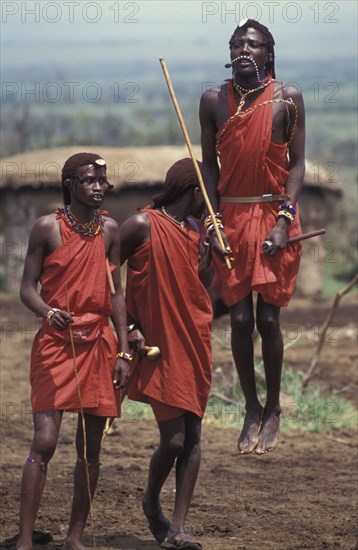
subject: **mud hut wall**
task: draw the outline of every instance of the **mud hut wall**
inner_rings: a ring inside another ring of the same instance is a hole
[[[54,211],[57,207],[62,205],[62,192],[58,189],[43,189],[24,188],[17,190],[10,190],[2,191],[4,237],[2,249],[2,260],[5,266],[5,290],[11,290],[18,289],[21,281],[29,233],[33,224],[37,218]],[[125,219],[136,212],[138,207],[143,207],[152,202],[152,198],[162,187],[161,183],[149,186],[145,185],[124,188],[115,192],[111,192],[106,196],[103,207],[118,223],[122,223]],[[315,238],[303,243],[303,253],[296,288],[297,293],[306,296],[315,296],[322,291],[323,270],[322,257],[317,251],[323,244],[322,238]],[[325,195],[320,191],[309,188],[303,188],[299,201],[301,222],[303,232],[314,230],[325,226],[327,222],[327,210],[325,206]]]
[[[10,290],[18,288],[22,277],[23,267],[27,246],[28,239],[31,228],[37,217],[43,215],[42,209],[45,200],[49,200],[50,193],[45,199],[45,194],[38,195],[37,200],[34,200],[34,196],[31,190],[20,190],[18,191],[8,191],[2,192],[1,203],[2,201],[2,210],[3,236],[1,260],[5,268],[4,286],[6,290]]]
[[[131,187],[125,188],[115,193],[109,193],[105,198],[102,208],[108,211],[108,215],[115,219],[120,224],[128,217],[136,213],[138,208],[143,208],[152,202],[152,197],[162,188],[162,184],[158,183],[157,185],[149,186]]]
[[[19,288],[21,282],[25,257],[28,243],[29,234],[36,219],[40,217],[55,211],[59,207],[63,205],[62,192],[53,188],[48,190],[40,189],[23,189],[16,190],[7,190],[1,192],[3,233],[1,261],[4,267],[4,290],[13,292]],[[143,207],[151,203],[152,196],[157,193],[162,186],[160,184],[148,187],[143,186],[139,189],[127,189],[107,195],[102,208],[108,211],[110,216],[114,218],[118,223],[122,223],[125,219],[136,212],[138,207]]]
[[[316,237],[302,242],[302,256],[294,294],[310,297],[317,297],[322,292],[323,284],[323,256],[320,252],[323,246],[324,238],[320,237]],[[302,232],[307,232],[317,230],[325,227],[329,221],[328,219],[325,196],[320,190],[308,187],[304,187],[300,195],[299,203],[299,207]]]

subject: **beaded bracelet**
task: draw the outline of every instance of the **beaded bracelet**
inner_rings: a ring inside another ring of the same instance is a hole
[[[58,311],[61,311],[57,308],[51,308],[48,312],[46,318],[47,321],[50,326],[52,326],[52,318],[54,314]]]
[[[282,217],[289,221],[289,222],[291,225],[294,220],[294,216],[289,212],[285,210],[280,210],[278,213],[278,218]]]
[[[130,354],[126,352],[120,352],[116,354],[116,359],[122,359],[128,362],[129,363],[133,360],[133,356]]]
[[[283,210],[288,211],[294,216],[296,215],[296,210],[291,204],[287,203],[283,202],[285,203],[280,204],[279,209],[279,210]]]
[[[212,216],[210,215],[209,215],[205,218],[204,223],[206,229],[213,224]],[[222,223],[222,215],[219,213],[215,213],[214,216],[217,222],[218,223]]]
[[[207,228],[207,235],[212,235],[210,234],[214,231],[215,227],[214,224],[212,224],[208,227]],[[219,222],[218,221],[217,226],[220,229],[224,229],[223,223]]]

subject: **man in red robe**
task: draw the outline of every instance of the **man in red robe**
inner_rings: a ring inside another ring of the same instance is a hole
[[[67,549],[83,549],[81,538],[90,507],[89,491],[93,497],[99,473],[99,458],[102,435],[106,418],[120,416],[120,396],[117,388],[127,382],[130,369],[126,325],[126,309],[120,281],[118,224],[99,210],[105,193],[111,187],[106,178],[106,163],[99,155],[91,153],[79,153],[67,159],[62,171],[64,207],[37,220],[30,235],[20,295],[24,304],[43,320],[32,347],[30,377],[34,427],[34,436],[29,455],[23,468],[20,520],[20,534],[17,546],[20,550],[31,549],[32,531],[45,482],[48,463],[55,452],[63,411],[80,412],[76,437],[77,461],[74,474],[74,494],[69,529],[65,544]],[[106,256],[111,260],[115,292],[112,298],[106,276]],[[110,315],[118,338],[113,333],[108,321]],[[72,349],[70,327],[72,332],[74,347]],[[39,281],[42,286],[39,294],[37,288]],[[85,438],[82,422],[84,418]]]
[[[120,230],[121,240],[121,262],[128,260],[126,299],[129,322],[129,340],[138,350],[145,345],[160,347],[160,356],[154,361],[143,358],[128,391],[129,398],[151,404],[160,432],[160,442],[151,459],[146,493],[143,499],[143,509],[149,523],[149,528],[156,539],[166,549],[183,547],[195,550],[202,548],[200,544],[192,540],[183,527],[196,481],[200,463],[200,435],[202,418],[204,414],[211,382],[211,350],[210,341],[212,312],[211,303],[203,283],[208,284],[212,274],[205,252],[199,266],[199,235],[196,225],[188,216],[200,217],[205,206],[191,159],[184,159],[174,164],[168,171],[162,193],[154,198],[153,207],[144,209],[123,223]],[[176,460],[176,490],[174,511],[171,523],[164,517],[160,503],[160,492]]]
[[[238,443],[239,452],[246,454],[254,451],[259,454],[274,450],[278,442],[280,409],[279,397],[283,354],[283,344],[279,320],[280,308],[288,305],[296,280],[301,252],[300,244],[286,245],[287,238],[300,233],[297,202],[304,174],[305,115],[301,93],[294,87],[286,85],[275,79],[273,37],[266,27],[254,20],[241,21],[229,42],[233,77],[218,88],[205,92],[201,98],[200,115],[202,134],[203,176],[228,252],[234,256],[233,270],[228,270],[225,264],[216,257],[215,264],[223,282],[225,301],[230,308],[232,333],[232,350],[246,402],[246,413],[243,427]],[[252,335],[255,323],[252,291],[257,291],[256,325],[262,339],[262,350],[267,386],[267,399],[264,408],[259,401],[256,389]],[[212,219],[207,220],[213,249],[222,254],[216,238],[211,231]],[[272,242],[272,250],[265,254],[261,245],[266,239]]]

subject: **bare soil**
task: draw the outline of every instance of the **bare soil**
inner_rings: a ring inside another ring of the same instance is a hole
[[[356,430],[337,430],[332,423],[323,433],[291,431],[282,435],[279,446],[274,452],[260,457],[256,455],[241,456],[235,451],[239,429],[226,428],[224,416],[220,425],[204,419],[202,445],[202,466],[186,525],[206,550],[272,550],[357,548],[357,469]],[[148,463],[159,438],[154,421],[141,419],[135,404],[128,402],[124,405],[122,419],[113,435],[107,438],[102,455],[102,468],[94,505],[96,548],[127,550],[146,550],[159,548],[149,532],[141,510],[141,499],[145,487]],[[15,297],[2,296],[2,321],[1,382],[2,396],[1,457],[1,546],[7,546],[6,540],[17,532],[21,471],[32,437],[28,374],[29,356],[36,323],[32,315],[23,308]],[[323,386],[328,394],[336,393],[357,405],[357,376],[356,301],[351,295],[343,299],[327,337],[311,384]],[[66,532],[72,494],[72,473],[75,460],[74,435],[76,427],[76,415],[65,415],[57,450],[49,468],[48,478],[35,529],[49,530],[55,539],[46,547],[50,550],[61,547]],[[286,351],[285,364],[295,369],[306,371],[316,348],[318,336],[331,307],[331,301],[311,301],[294,298],[288,309],[282,312],[282,327],[286,344],[294,342]],[[163,509],[170,515],[174,499],[174,474],[167,481],[162,498]],[[228,318],[223,317],[215,322],[214,331],[218,336],[227,332]],[[214,369],[223,362],[220,346],[214,344]],[[93,546],[90,524],[84,539],[86,545]]]

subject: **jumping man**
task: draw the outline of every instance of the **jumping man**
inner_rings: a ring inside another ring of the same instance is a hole
[[[229,41],[232,72],[232,78],[216,89],[206,91],[201,98],[200,113],[204,181],[225,242],[233,249],[234,263],[231,272],[216,255],[215,265],[223,281],[225,301],[230,308],[232,333],[232,351],[246,402],[246,414],[238,445],[239,451],[244,454],[254,451],[260,455],[276,448],[279,437],[280,403],[279,399],[283,353],[283,342],[279,322],[280,308],[288,305],[296,280],[302,247],[297,244],[286,246],[286,238],[300,233],[297,202],[303,181],[304,171],[305,116],[302,95],[295,87],[286,85],[275,79],[274,39],[267,28],[257,21],[249,19],[241,22]],[[255,322],[253,302],[253,291],[257,292],[256,325],[262,340],[262,352],[266,378],[267,396],[264,406],[259,402],[256,388],[252,334]],[[209,216],[206,221],[213,250],[221,254],[215,234],[211,231],[212,221]],[[273,242],[272,250],[264,255],[261,246],[266,239]]]

